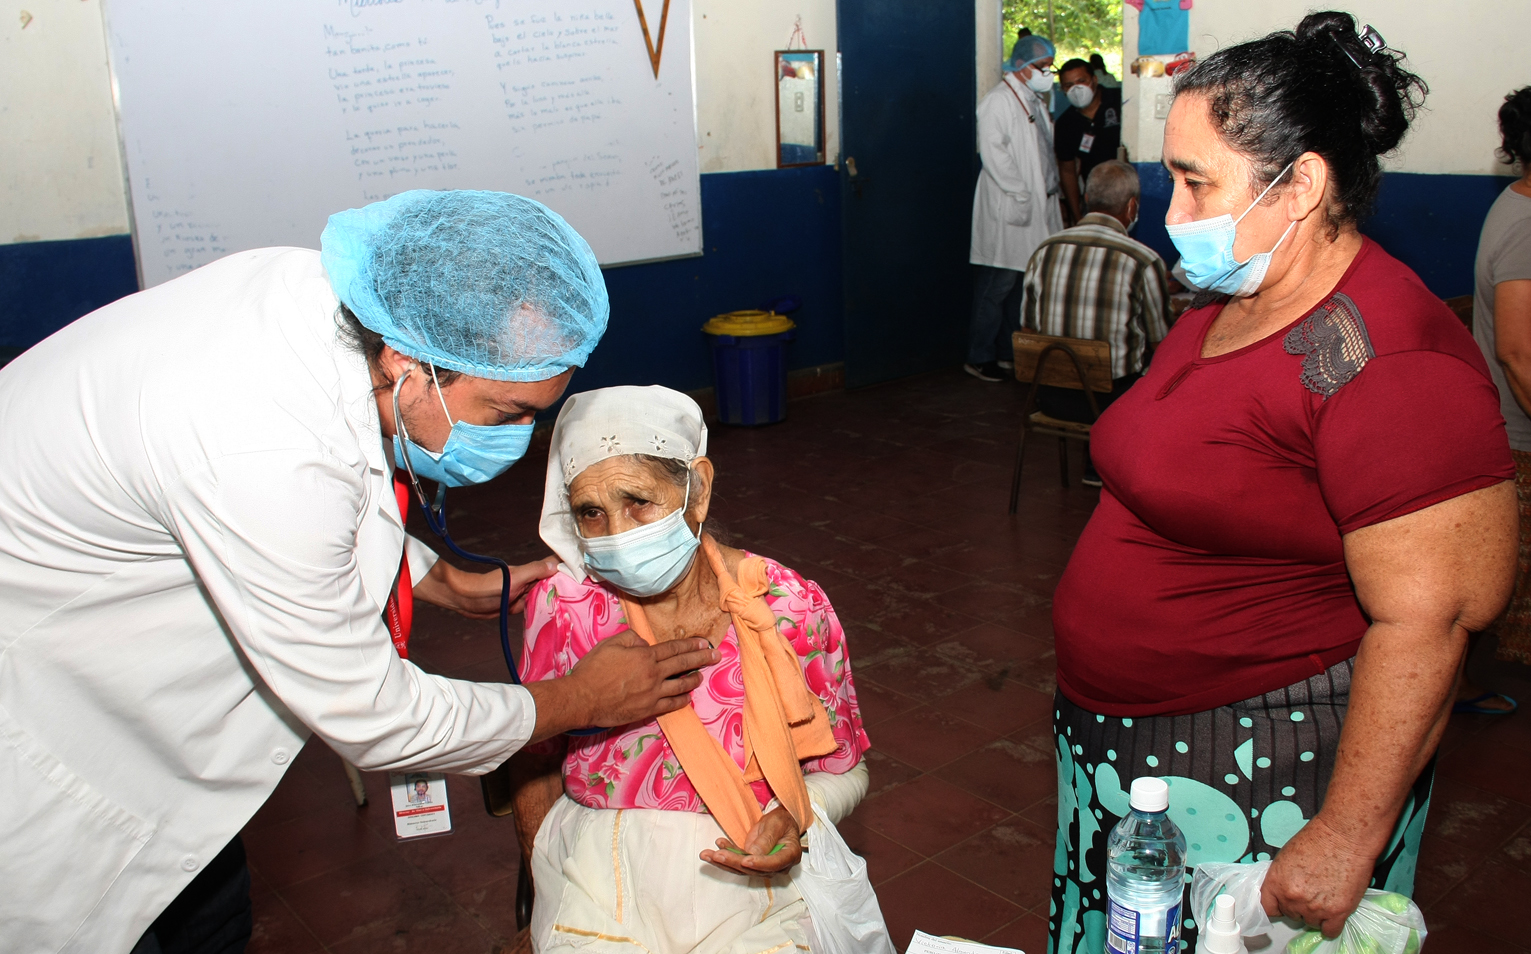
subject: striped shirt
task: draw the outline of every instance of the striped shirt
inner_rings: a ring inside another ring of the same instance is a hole
[[[1024,328],[1041,334],[1107,341],[1110,347],[1113,380],[1142,371],[1150,348],[1166,336],[1167,283],[1165,265],[1155,251],[1129,237],[1123,225],[1114,216],[1090,212],[1074,227],[1058,232],[1044,241],[1031,258],[1025,270]]]

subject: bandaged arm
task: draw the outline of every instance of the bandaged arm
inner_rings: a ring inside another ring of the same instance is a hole
[[[816,809],[833,824],[837,825],[854,810],[868,791],[869,775],[866,763],[863,759],[845,773],[815,772],[805,774],[805,782],[810,798]]]

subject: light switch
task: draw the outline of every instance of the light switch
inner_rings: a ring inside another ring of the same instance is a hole
[[[1174,99],[1174,94],[1159,94],[1155,96],[1154,105],[1154,118],[1157,120],[1166,120]]]

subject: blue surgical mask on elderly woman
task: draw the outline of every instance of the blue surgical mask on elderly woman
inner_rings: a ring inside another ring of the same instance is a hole
[[[1296,224],[1292,222],[1271,250],[1253,255],[1243,263],[1236,262],[1233,249],[1237,234],[1236,226],[1290,170],[1293,164],[1289,164],[1236,219],[1227,214],[1185,224],[1166,224],[1166,230],[1181,256],[1180,262],[1191,283],[1199,289],[1240,297],[1254,294],[1262,283],[1274,254]]]
[[[657,596],[674,586],[690,568],[700,541],[699,535],[693,534],[684,519],[689,503],[689,472],[685,501],[678,509],[657,521],[609,536],[580,538],[585,567],[627,594],[640,597]]]
[[[394,389],[395,420],[400,424],[393,442],[396,467],[412,468],[413,473],[449,487],[458,487],[486,482],[498,476],[524,456],[534,429],[533,424],[476,425],[453,420],[445,404],[433,365],[432,380],[450,427],[449,435],[441,452],[431,452],[410,439],[398,409],[398,391],[406,376],[401,376]]]

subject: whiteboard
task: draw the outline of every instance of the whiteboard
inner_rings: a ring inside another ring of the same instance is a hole
[[[240,249],[284,245],[316,248],[328,215],[412,189],[491,189],[531,196],[563,215],[589,242],[603,266],[701,253],[702,244],[693,78],[690,0],[643,0],[648,31],[660,54],[657,79],[634,0],[109,0],[105,14],[142,281],[148,288]]]

